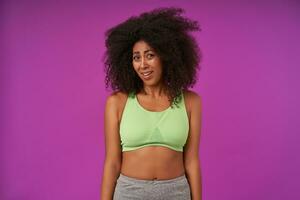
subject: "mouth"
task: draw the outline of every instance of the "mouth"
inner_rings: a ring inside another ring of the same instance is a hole
[[[151,76],[153,72],[154,71],[151,71],[142,73],[141,74],[144,79],[150,79]]]

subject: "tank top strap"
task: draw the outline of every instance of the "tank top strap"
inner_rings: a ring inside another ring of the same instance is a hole
[[[184,97],[183,90],[181,90],[181,97],[180,101],[183,105],[185,101],[184,102]]]

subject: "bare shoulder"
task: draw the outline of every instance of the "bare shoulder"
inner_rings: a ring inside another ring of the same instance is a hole
[[[119,121],[120,119],[121,113],[126,102],[126,100],[128,96],[128,94],[124,92],[118,91],[114,91],[116,92],[112,92],[107,98],[107,107],[113,107],[116,112],[118,119]]]
[[[119,91],[114,91],[116,92],[112,92],[107,98],[107,103],[109,103],[111,107],[112,106],[118,106],[121,102],[122,104],[122,100],[125,98],[127,98],[127,94],[123,92]]]
[[[190,109],[190,110],[194,108],[196,108],[200,106],[201,108],[201,97],[197,92],[190,90],[184,90],[184,92],[183,90],[184,96],[186,103]]]

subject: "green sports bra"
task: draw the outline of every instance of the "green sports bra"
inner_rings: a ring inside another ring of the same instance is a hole
[[[129,94],[124,108],[120,124],[120,135],[122,151],[128,151],[133,150],[147,146],[163,146],[167,147],[176,151],[183,151],[183,147],[187,140],[189,128],[189,124],[187,112],[185,106],[183,94],[181,91],[181,97],[177,108],[174,104],[173,108],[169,107],[163,111],[158,112],[152,111],[147,110],[140,105],[134,93]]]

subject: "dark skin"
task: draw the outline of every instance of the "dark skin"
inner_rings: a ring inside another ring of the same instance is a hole
[[[201,124],[201,97],[196,93],[187,89],[184,92],[185,105],[189,119],[189,135],[183,152],[176,151],[166,147],[160,146],[147,146],[134,150],[122,152],[120,145],[119,125],[127,98],[127,94],[120,92],[115,92],[107,98],[105,109],[105,137],[106,155],[102,183],[101,200],[112,200],[114,190],[117,179],[120,173],[130,177],[149,180],[160,180],[171,179],[186,174],[190,187],[192,200],[201,200],[202,189],[200,163],[198,152],[199,148]],[[143,92],[137,94],[137,98],[140,105],[145,109],[151,111],[162,111],[166,109],[170,106],[161,77],[163,68],[161,64],[159,56],[155,52],[145,41],[137,41],[133,47],[133,66],[135,70],[144,83],[144,87]],[[152,71],[150,78],[143,76],[142,72],[147,72]]]

